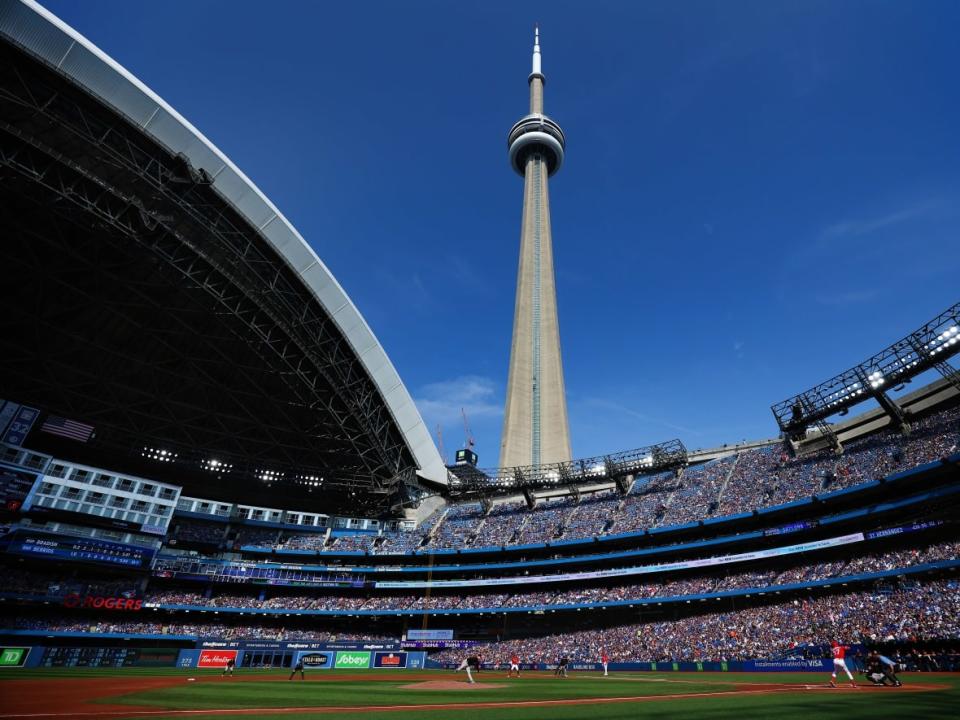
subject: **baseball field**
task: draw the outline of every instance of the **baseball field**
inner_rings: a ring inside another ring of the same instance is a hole
[[[806,720],[812,717],[837,717],[846,720],[888,718],[957,718],[960,707],[960,674],[903,674],[903,688],[828,688],[825,674],[617,673],[607,677],[591,672],[571,673],[570,678],[555,678],[549,673],[528,673],[518,679],[488,671],[479,674],[477,685],[467,685],[465,676],[446,671],[315,671],[304,679],[289,680],[289,670],[242,670],[233,677],[222,677],[219,671],[164,669],[41,669],[0,676],[0,719],[46,720],[108,718],[112,720],[250,717],[267,719],[320,718],[327,720],[465,720],[476,717],[486,720],[615,720],[695,718],[742,720],[747,717]]]

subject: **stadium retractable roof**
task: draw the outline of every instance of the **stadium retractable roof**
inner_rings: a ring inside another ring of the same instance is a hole
[[[97,433],[88,445],[31,437],[55,452],[175,476],[188,490],[264,502],[284,486],[300,499],[298,507],[335,510],[389,507],[389,499],[416,477],[446,483],[446,469],[410,395],[367,323],[320,258],[265,195],[217,148],[164,101],[85,38],[31,0],[0,0],[0,214],[5,258],[0,275],[9,304],[0,321],[0,396],[94,425]]]

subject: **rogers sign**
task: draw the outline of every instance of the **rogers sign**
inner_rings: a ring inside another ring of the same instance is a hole
[[[83,596],[76,594],[71,594],[64,597],[63,605],[68,608],[84,608],[105,609],[127,611],[138,611],[142,609],[143,603],[143,599],[133,599],[122,597]]]
[[[202,650],[198,659],[197,668],[222,668],[226,666],[229,660],[236,660],[238,650]]]

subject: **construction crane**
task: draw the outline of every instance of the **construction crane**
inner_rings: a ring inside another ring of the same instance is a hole
[[[471,431],[465,409],[461,406],[461,413],[463,420],[465,436],[465,440],[464,449],[474,450],[475,441]]]
[[[475,442],[468,420],[465,410],[461,407],[461,413],[463,420],[465,436],[464,447],[456,451],[455,464],[459,466],[466,464],[476,467],[478,460],[478,456],[473,450]]]

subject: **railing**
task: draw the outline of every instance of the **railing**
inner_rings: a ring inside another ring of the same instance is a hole
[[[505,494],[545,488],[554,488],[591,482],[614,480],[631,476],[653,474],[685,465],[687,461],[687,450],[681,441],[677,439],[650,446],[608,455],[586,458],[560,463],[488,469],[480,469],[467,465],[450,467],[450,495],[458,500],[474,497],[479,499],[488,495]]]

